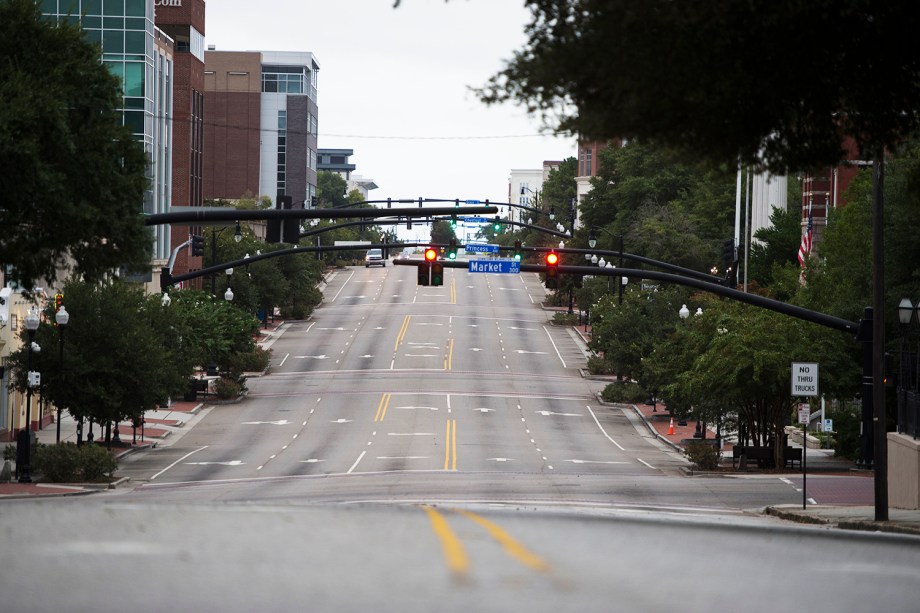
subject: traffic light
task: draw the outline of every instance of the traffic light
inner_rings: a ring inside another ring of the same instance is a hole
[[[521,261],[522,257],[522,250],[521,252],[522,245],[522,241],[516,240],[514,244],[513,258],[517,261]]]
[[[443,286],[443,264],[436,260],[431,262],[431,286]]]
[[[204,256],[204,237],[200,235],[192,235],[191,240],[192,240],[191,247],[192,252],[192,256]]]
[[[418,265],[417,270],[417,284],[420,286],[430,286],[430,273],[431,265],[429,261],[425,260]]]
[[[458,249],[457,242],[456,238],[451,238],[449,242],[448,253],[448,258],[451,260],[455,260],[457,257],[457,253]]]
[[[499,215],[496,215],[494,219],[493,226],[493,230],[496,232],[500,232],[502,227],[502,224],[501,219]]]
[[[557,270],[559,262],[559,255],[556,253],[551,251],[545,255],[546,275],[546,282],[545,284],[548,289],[556,289],[558,285]]]

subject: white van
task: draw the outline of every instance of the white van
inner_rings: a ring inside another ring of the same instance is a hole
[[[365,261],[365,266],[366,268],[372,265],[379,265],[385,268],[386,264],[386,261],[383,256],[382,249],[376,248],[374,249],[370,249],[366,252]]]

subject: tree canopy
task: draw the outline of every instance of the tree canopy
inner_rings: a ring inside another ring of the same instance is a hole
[[[0,2],[0,169],[0,264],[10,265],[9,278],[29,290],[43,279],[54,281],[62,268],[71,267],[75,274],[94,281],[119,266],[139,270],[148,269],[153,242],[142,218],[147,162],[143,147],[121,123],[121,82],[100,62],[100,49],[86,40],[78,24],[45,21],[33,0],[4,0]]]
[[[843,158],[843,136],[853,136],[861,150],[869,155],[894,144],[920,125],[920,49],[912,42],[920,26],[920,13],[912,0],[896,0],[881,3],[870,0],[778,0],[770,3],[727,0],[527,0],[532,18],[525,31],[528,41],[478,93],[485,103],[518,102],[532,112],[541,112],[549,128],[592,138],[639,138],[673,146],[716,161],[763,162],[773,170],[802,169],[834,163]]]

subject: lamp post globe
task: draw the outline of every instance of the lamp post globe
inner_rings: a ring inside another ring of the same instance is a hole
[[[689,309],[687,307],[684,303],[678,313],[680,318],[685,320],[689,317],[690,313]]]
[[[31,483],[30,466],[32,441],[31,420],[32,374],[32,358],[35,333],[39,325],[39,317],[33,306],[23,320],[26,329],[28,338],[27,367],[27,395],[25,428],[20,430],[17,436],[17,466],[19,470],[19,483]]]
[[[596,254],[590,258],[591,263],[593,264],[597,264],[598,262],[598,258]]]
[[[901,299],[897,308],[899,321],[903,325],[908,325],[911,321],[914,309],[913,305],[910,299],[905,297]]]
[[[232,291],[232,289],[228,288],[224,294],[224,299],[229,302],[233,300],[234,296],[234,294]]]

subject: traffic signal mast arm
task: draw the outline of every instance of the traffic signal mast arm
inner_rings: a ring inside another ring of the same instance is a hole
[[[762,308],[821,325],[836,330],[850,333],[856,336],[859,328],[858,323],[771,299],[755,294],[747,293],[715,283],[664,272],[638,269],[616,268],[600,268],[596,266],[579,266],[557,265],[558,274],[624,277],[654,280],[689,287]],[[520,264],[521,272],[531,272],[546,273],[548,267],[540,264]],[[444,267],[457,268],[468,268],[468,262],[443,262]],[[395,265],[416,265],[411,261],[402,261],[396,260]]]
[[[206,225],[210,222],[223,222],[253,220],[286,219],[336,219],[341,218],[372,219],[399,216],[412,217],[449,216],[458,212],[456,208],[452,206],[423,208],[419,207],[405,208],[358,208],[336,209],[329,208],[244,210],[216,207],[178,207],[189,211],[179,210],[144,216],[146,226],[169,224]],[[495,214],[498,210],[495,205],[463,207],[463,214]]]

